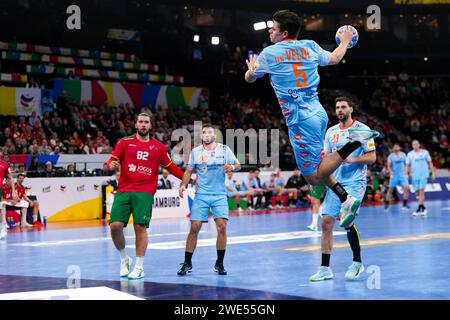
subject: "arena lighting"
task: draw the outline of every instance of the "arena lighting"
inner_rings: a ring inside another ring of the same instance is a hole
[[[266,22],[262,21],[263,22],[258,22],[253,24],[253,27],[255,31],[265,29],[266,27]]]
[[[194,35],[193,41],[195,42],[199,42],[200,38],[200,36],[198,35]]]
[[[425,62],[428,61],[428,57],[424,57],[423,59]]]
[[[272,28],[273,24],[273,22],[274,21],[270,20],[266,22],[268,28]]]
[[[218,45],[220,42],[220,38],[216,36],[213,36],[211,39],[211,43],[214,45]]]

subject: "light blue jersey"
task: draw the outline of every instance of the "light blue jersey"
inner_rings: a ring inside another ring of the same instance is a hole
[[[398,178],[398,177],[402,177],[402,179],[405,175],[406,154],[403,152],[399,152],[399,154],[398,155],[393,152],[388,156],[387,160],[391,168],[393,173],[393,177]]]
[[[223,167],[226,164],[236,164],[237,159],[228,146],[218,143],[216,149],[212,151],[205,150],[202,145],[195,148],[191,152],[188,164],[188,168],[192,170],[197,169],[197,185],[196,194],[213,195],[226,195],[227,193],[225,186],[225,180],[226,176]]]
[[[352,128],[357,129],[362,129],[371,130],[368,126],[358,121],[354,120],[353,124],[349,127],[341,129],[339,124],[329,128],[326,133],[324,144],[324,153],[330,153],[343,147],[348,141],[348,129]],[[367,171],[367,165],[355,163],[344,163],[332,174],[342,185],[349,184],[356,181],[366,181]],[[372,138],[363,145],[354,151],[350,156],[353,157],[359,157],[368,152],[375,150],[375,143]]]
[[[225,181],[225,186],[228,188],[232,189],[232,191],[227,191],[230,192],[235,192],[237,191],[236,186],[235,180],[226,178]]]
[[[288,126],[295,124],[299,121],[307,119],[317,113],[323,107],[318,103],[313,103],[317,99],[317,88],[320,81],[320,77],[318,73],[318,66],[325,66],[329,64],[331,53],[323,49],[314,40],[299,40],[287,39],[267,47],[261,52],[256,61],[256,70],[253,75],[257,78],[261,77],[265,74],[269,74],[271,84],[277,97]]]
[[[276,178],[275,181],[276,185],[280,188],[284,188],[285,184],[285,181],[283,177],[280,176]]]
[[[402,152],[401,151],[398,155],[393,152],[388,156],[387,160],[390,166],[393,173],[394,174],[390,177],[389,184],[389,188],[393,188],[397,186],[407,186],[408,184],[405,173],[406,158],[406,154]]]
[[[410,165],[411,176],[412,180],[428,179],[429,173],[429,168],[428,164],[431,160],[431,158],[428,151],[421,149],[418,153],[413,150],[408,153],[406,160],[406,164]]]
[[[349,194],[361,201],[362,201],[366,190],[367,165],[352,163],[343,163],[333,174],[337,181],[339,181]],[[341,129],[338,124],[328,129],[325,137],[324,148],[324,153],[329,153],[344,146],[348,141],[348,129],[352,128],[359,129],[370,129],[366,125],[355,120],[351,126]],[[333,191],[328,189],[322,205],[322,215],[326,215],[331,216],[337,219],[340,213],[342,205],[341,201]],[[370,152],[375,150],[375,144],[373,138],[353,152],[350,156],[353,157],[360,157],[365,153]]]
[[[241,186],[241,190],[248,191],[254,188],[256,188],[258,187],[257,183],[257,179],[256,178],[250,179],[248,175],[243,179]],[[249,187],[251,188],[248,188]]]

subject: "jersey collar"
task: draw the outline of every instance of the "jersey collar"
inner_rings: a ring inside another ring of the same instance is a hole
[[[353,126],[356,121],[356,119],[353,119],[352,123],[348,126],[343,128],[342,129],[340,122],[339,124],[339,128],[340,130],[344,130],[348,129]]]

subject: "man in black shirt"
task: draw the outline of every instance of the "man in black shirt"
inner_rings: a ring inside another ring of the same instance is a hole
[[[293,172],[293,175],[289,178],[287,182],[286,187],[288,193],[288,197],[289,207],[296,207],[297,201],[299,200],[303,202],[307,201],[307,197],[308,187],[305,178],[301,175],[299,170],[296,167]]]

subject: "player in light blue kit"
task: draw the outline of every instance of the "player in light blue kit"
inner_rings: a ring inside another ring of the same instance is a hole
[[[435,178],[435,174],[433,165],[428,151],[420,148],[420,144],[418,140],[413,140],[412,143],[413,150],[408,153],[406,160],[406,169],[408,178],[411,178],[411,184],[413,191],[415,191],[418,201],[419,205],[417,210],[413,213],[413,217],[414,216],[422,215],[423,216],[427,215],[427,211],[424,205],[425,197],[425,189],[430,172],[433,181]]]
[[[387,161],[387,167],[390,173],[389,188],[386,195],[385,204],[385,210],[387,210],[389,206],[389,203],[392,199],[392,194],[394,187],[401,186],[403,190],[403,204],[402,209],[407,210],[411,208],[407,204],[409,196],[409,186],[408,181],[406,177],[406,173],[405,169],[406,165],[406,155],[403,151],[402,153],[399,144],[394,144],[393,148],[393,152],[388,156]]]
[[[335,192],[342,203],[341,218],[346,224],[351,223],[361,203],[349,194],[331,175],[353,151],[379,135],[377,131],[360,128],[353,128],[349,131],[347,143],[342,144],[340,149],[331,153],[321,160],[321,152],[328,119],[326,112],[320,103],[318,97],[317,89],[320,79],[318,72],[318,66],[334,65],[339,63],[344,56],[353,36],[351,30],[347,29],[340,36],[341,43],[332,53],[323,49],[315,42],[311,40],[297,40],[301,24],[299,15],[284,9],[273,14],[273,25],[269,32],[272,45],[265,48],[258,57],[253,55],[247,62],[248,69],[245,75],[245,80],[250,83],[269,73],[270,82],[277,97],[288,127],[290,140],[294,151],[297,164],[302,174],[311,185],[325,184]]]
[[[229,213],[227,198],[227,191],[225,185],[225,176],[226,172],[240,170],[241,167],[237,159],[228,146],[216,142],[216,136],[212,124],[204,124],[202,127],[202,144],[192,150],[187,167],[180,185],[179,194],[181,198],[194,170],[196,170],[197,176],[197,182],[196,193],[191,210],[191,227],[186,242],[185,260],[178,272],[178,275],[185,275],[192,270],[192,256],[197,244],[197,238],[203,222],[208,222],[208,217],[211,212],[215,221],[217,230],[217,260],[214,269],[220,275],[226,275],[227,273],[223,264],[227,239],[226,230]]]
[[[334,172],[334,176],[341,182],[344,188],[354,197],[361,201],[364,196],[367,183],[367,164],[373,164],[376,160],[375,143],[373,139],[370,139],[353,152],[338,169]],[[330,261],[333,239],[333,229],[335,221],[338,217],[342,205],[337,195],[328,189],[322,205],[322,219],[321,223],[322,229],[321,247],[322,255],[322,263],[317,273],[310,277],[310,281],[319,281],[332,279],[334,276],[330,267]],[[352,128],[360,128],[368,130],[370,129],[364,124],[352,119],[352,115],[355,105],[351,100],[345,97],[339,97],[335,99],[336,107],[336,114],[339,120],[339,124],[329,128],[326,133],[324,144],[324,152],[328,154],[341,147],[346,143],[349,132]],[[361,254],[359,234],[353,221],[350,225],[345,227],[347,234],[348,241],[353,253],[353,261],[345,275],[346,280],[356,280],[364,270],[361,258]]]

